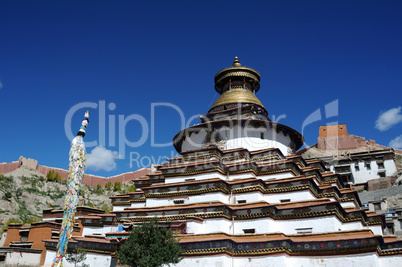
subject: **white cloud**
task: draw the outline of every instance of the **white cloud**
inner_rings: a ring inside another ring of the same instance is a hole
[[[376,128],[381,131],[385,131],[389,129],[393,126],[401,122],[402,122],[402,114],[400,114],[401,110],[401,107],[396,107],[398,108],[393,108],[380,114],[376,122]]]
[[[96,171],[100,170],[109,171],[110,171],[116,168],[116,164],[115,159],[119,158],[118,152],[114,152],[105,148],[105,147],[100,146],[96,146],[88,155],[87,153],[87,168],[90,168]]]
[[[1,81],[0,83],[0,89],[4,88],[3,87],[3,85]]]
[[[402,149],[402,135],[399,136],[390,141],[389,146],[390,147],[397,149]]]

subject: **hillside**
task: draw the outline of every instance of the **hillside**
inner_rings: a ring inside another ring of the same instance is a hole
[[[5,229],[8,223],[29,223],[41,220],[42,211],[49,208],[60,209],[64,207],[65,196],[67,189],[67,182],[63,179],[51,181],[50,176],[47,178],[35,170],[22,167],[14,171],[5,175],[0,175],[0,229]],[[83,185],[80,192],[79,205],[83,205],[101,209],[108,212],[112,209],[110,196],[136,190],[132,185],[117,183],[113,185],[109,183],[106,188]]]

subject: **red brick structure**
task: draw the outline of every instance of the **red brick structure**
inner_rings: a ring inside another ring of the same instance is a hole
[[[346,124],[338,124],[340,125],[319,126],[319,135],[317,144],[317,148],[323,150],[342,150],[353,149],[361,147],[367,147],[367,145],[374,145],[377,143],[373,140],[366,141],[365,137],[361,137],[353,135],[349,135],[347,131]]]
[[[24,249],[24,253],[31,250],[36,251],[41,250],[40,266],[44,265],[47,250],[43,241],[44,240],[52,239],[52,238],[57,240],[59,236],[59,232],[61,225],[61,221],[64,214],[63,210],[55,210],[51,209],[43,211],[43,221],[30,224],[9,224],[7,236],[3,247],[9,247],[17,249]],[[78,218],[87,216],[91,214],[96,214],[100,215],[104,214],[104,211],[88,207],[77,207],[76,217]],[[73,230],[73,236],[82,236],[83,226],[81,220],[77,220],[77,224]]]
[[[341,124],[337,125],[319,126],[319,136],[322,137],[330,137],[339,136],[348,135],[347,131],[346,124]]]

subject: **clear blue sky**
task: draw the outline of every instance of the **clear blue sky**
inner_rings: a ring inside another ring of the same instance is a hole
[[[280,122],[302,132],[303,121],[317,109],[323,110],[328,103],[338,99],[339,108],[336,116],[315,121],[304,128],[303,133],[309,146],[317,142],[318,126],[333,122],[346,123],[349,133],[375,140],[380,144],[387,145],[402,133],[401,113],[402,95],[402,1],[0,1],[0,162],[16,161],[20,155],[38,160],[41,165],[67,168],[70,142],[65,133],[65,118],[71,108],[84,102],[98,104],[98,108],[90,108],[90,122],[85,140],[101,142],[100,133],[105,136],[105,149],[97,152],[116,151],[121,154],[119,133],[124,135],[132,142],[137,141],[143,136],[145,143],[138,147],[125,146],[124,159],[114,159],[115,165],[109,166],[112,171],[88,169],[87,173],[108,176],[138,169],[135,165],[130,169],[130,152],[138,153],[144,164],[150,159],[157,164],[159,157],[172,155],[173,146],[155,147],[151,146],[151,104],[163,102],[173,104],[180,108],[187,120],[193,115],[206,113],[216,96],[213,80],[215,73],[232,64],[234,56],[238,56],[242,64],[256,69],[261,75],[261,90],[256,94],[272,116],[287,115]],[[155,108],[155,142],[160,143],[170,142],[181,127],[179,113],[169,106]],[[150,132],[144,134],[138,121],[128,121],[123,132],[118,129],[119,118],[143,118],[148,125]],[[72,129],[74,134],[78,131],[85,108],[72,113]],[[390,111],[389,125],[379,130],[374,126],[381,113]],[[106,106],[105,114],[106,132],[99,127],[99,109],[103,100]],[[109,128],[116,137],[115,145],[110,144]],[[111,127],[109,115],[116,120],[116,127]],[[87,147],[89,154],[94,147]]]

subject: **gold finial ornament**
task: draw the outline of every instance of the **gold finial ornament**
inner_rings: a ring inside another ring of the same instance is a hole
[[[232,67],[241,67],[241,65],[239,61],[237,56],[236,56],[233,63]]]

